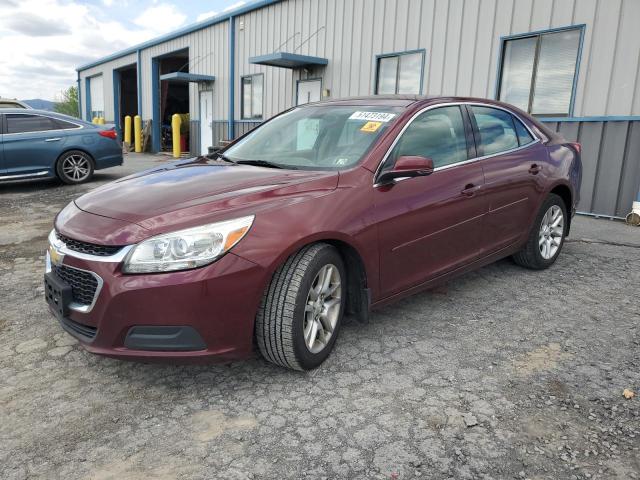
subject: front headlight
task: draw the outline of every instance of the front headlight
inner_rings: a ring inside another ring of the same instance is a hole
[[[141,273],[164,272],[196,268],[213,262],[229,250],[244,237],[249,230],[254,220],[254,215],[232,220],[205,225],[161,235],[145,240],[134,247],[124,260],[123,273]]]

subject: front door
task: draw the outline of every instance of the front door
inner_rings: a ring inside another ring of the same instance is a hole
[[[313,102],[317,102],[321,100],[321,93],[322,83],[321,79],[313,79],[309,80],[302,80],[298,81],[297,90],[297,105],[300,105]]]
[[[407,128],[391,152],[382,170],[390,168],[397,157],[405,155],[415,155],[432,158],[435,170],[430,176],[405,179],[391,186],[375,186],[374,198],[379,234],[380,262],[380,281],[383,298],[420,284],[472,261],[480,256],[482,223],[487,207],[482,191],[484,180],[481,164],[475,161],[468,162],[471,152],[467,145],[468,129],[459,106],[448,106],[429,110],[416,117]]]
[[[200,153],[205,156],[208,152],[208,147],[213,146],[213,90],[200,91]]]

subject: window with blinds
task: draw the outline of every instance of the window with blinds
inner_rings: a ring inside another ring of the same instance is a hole
[[[263,115],[263,96],[264,74],[255,74],[242,77],[241,81],[242,93],[241,91],[242,105],[241,103],[242,109],[241,113],[242,119],[262,119]]]
[[[582,29],[580,27],[504,40],[501,74],[498,99],[516,106],[529,113],[541,116],[568,116],[571,112],[571,103],[576,76]]]
[[[418,52],[406,52],[381,56],[377,60],[376,82],[375,89],[376,94],[421,94],[422,73],[424,62],[424,53],[420,51]]]

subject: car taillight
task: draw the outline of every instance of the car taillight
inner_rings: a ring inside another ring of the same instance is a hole
[[[98,132],[101,136],[113,139],[117,139],[117,133],[116,131],[112,129],[113,130],[99,130]]]

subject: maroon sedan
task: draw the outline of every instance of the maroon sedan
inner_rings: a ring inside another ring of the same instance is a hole
[[[336,341],[345,312],[366,323],[370,310],[440,283],[509,255],[526,268],[546,269],[557,259],[578,201],[581,172],[580,145],[569,143],[525,113],[507,104],[477,98],[376,97],[332,101],[293,108],[270,120],[211,158],[200,157],[167,165],[127,177],[81,196],[58,214],[50,238],[45,278],[46,300],[63,327],[91,352],[124,359],[227,360],[247,357],[256,346],[267,360],[294,369],[313,369],[326,359]]]

